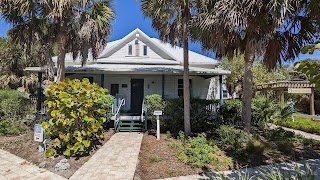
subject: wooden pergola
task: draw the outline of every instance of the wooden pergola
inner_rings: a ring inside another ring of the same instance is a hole
[[[261,84],[257,86],[257,91],[265,92],[268,91],[275,91],[279,96],[280,101],[283,102],[284,102],[284,94],[285,92],[293,94],[309,94],[310,104],[310,115],[315,115],[314,104],[314,92],[315,84],[310,84],[310,82],[308,81],[276,81],[278,82],[273,82],[269,83]]]

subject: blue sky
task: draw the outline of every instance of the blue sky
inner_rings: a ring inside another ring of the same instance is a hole
[[[112,34],[108,41],[111,41],[119,39],[123,37],[135,29],[140,28],[144,32],[151,37],[158,37],[157,32],[152,29],[151,24],[151,20],[144,18],[140,10],[140,3],[136,0],[114,0],[114,7],[116,11],[116,16],[115,20],[113,24],[113,29]],[[202,52],[201,47],[199,44],[192,43],[190,46],[190,50],[194,51],[198,53],[207,55],[214,58],[214,53]],[[7,31],[11,26],[5,22],[0,18],[0,36],[5,37]],[[320,53],[319,51],[312,55],[305,54],[307,55],[300,55],[297,60],[301,59],[310,58],[320,58]]]

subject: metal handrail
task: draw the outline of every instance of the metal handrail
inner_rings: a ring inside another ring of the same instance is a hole
[[[120,116],[120,111],[121,107],[125,105],[125,101],[124,97],[121,101],[120,105],[119,105],[117,110],[115,114],[114,127],[115,128],[117,128],[118,122],[119,124]]]
[[[143,99],[142,104],[141,117],[141,122],[144,122],[144,118],[145,104],[145,99]]]

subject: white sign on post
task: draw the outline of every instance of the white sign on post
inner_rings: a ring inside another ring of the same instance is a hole
[[[42,143],[43,141],[44,135],[43,131],[44,132],[41,124],[35,124],[34,127],[34,141],[40,142]]]
[[[159,116],[162,115],[162,111],[154,111],[154,113],[153,113],[157,118],[157,140],[160,140],[160,123]]]
[[[162,111],[154,111],[154,115],[158,116],[162,115]]]

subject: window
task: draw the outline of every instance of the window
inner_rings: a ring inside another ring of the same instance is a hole
[[[128,48],[128,55],[132,55],[132,45],[129,45]]]
[[[223,90],[223,98],[228,98],[228,91],[227,90]]]
[[[88,81],[91,83],[93,83],[94,80],[93,77],[83,77],[82,79],[86,78],[90,80]]]
[[[143,50],[143,55],[146,56],[147,54],[147,47],[148,46],[144,45]]]
[[[117,96],[115,95],[119,94],[119,84],[111,84],[111,89],[110,94],[113,96]]]
[[[139,44],[139,40],[135,40],[135,45]]]
[[[178,97],[183,97],[183,79],[178,79]],[[192,93],[191,94],[192,90],[191,92],[192,88],[192,83],[191,79],[189,79],[190,87],[190,97]]]

